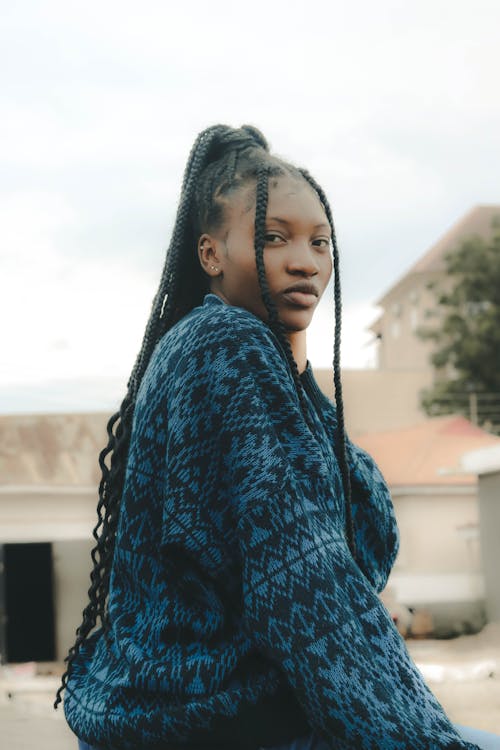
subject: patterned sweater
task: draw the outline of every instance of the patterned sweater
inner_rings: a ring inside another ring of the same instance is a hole
[[[399,534],[388,489],[374,461],[348,440],[353,516],[359,559],[354,562],[344,534],[345,514],[341,477],[333,449],[336,409],[315,382],[310,363],[301,375],[314,432],[306,424],[285,356],[272,330],[252,313],[209,293],[202,303],[174,325],[157,344],[138,392],[110,583],[109,607],[112,626],[108,643],[99,628],[87,639],[74,663],[64,700],[65,717],[73,731],[88,743],[115,750],[190,748],[255,748],[276,745],[314,730],[335,750],[434,750],[478,747],[462,740],[420,674],[378,593],[384,588],[398,550]]]

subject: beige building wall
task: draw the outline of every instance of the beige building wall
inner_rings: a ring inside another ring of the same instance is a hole
[[[437,318],[428,318],[428,311],[438,314],[434,293],[428,289],[428,283],[437,281],[444,283],[443,274],[429,273],[411,274],[406,277],[387,294],[379,304],[383,305],[384,312],[372,328],[379,338],[378,347],[378,367],[383,370],[431,369],[430,356],[435,347],[434,342],[422,339],[416,334],[420,326],[433,326]]]
[[[499,470],[481,474],[479,478],[480,520],[482,544],[482,560],[487,594],[486,605],[488,620],[500,622],[500,595],[499,572],[500,555],[499,551],[500,529],[500,468]]]
[[[391,492],[400,533],[400,549],[389,582],[396,589],[398,601],[414,604],[436,602],[442,603],[480,600],[484,595],[484,583],[481,558],[477,489],[475,485],[460,487],[438,487],[392,488]]]
[[[356,434],[383,430],[396,429],[416,424],[424,420],[425,416],[419,405],[419,392],[431,384],[432,374],[430,370],[342,370],[342,382],[346,429],[351,438],[355,438]],[[333,399],[333,374],[331,369],[315,369],[314,373],[319,386],[328,397]]]
[[[0,543],[39,542],[46,541],[88,539],[96,519],[97,487],[29,486],[6,485],[0,488]]]
[[[90,551],[94,543],[91,533],[96,521],[97,490],[93,488],[63,487],[5,486],[0,488],[0,543],[52,542],[55,624],[56,658],[62,661],[73,643],[76,629],[80,625],[83,608],[87,604],[91,565]]]
[[[95,543],[93,539],[86,540],[56,541],[53,545],[54,598],[56,618],[56,659],[62,661],[75,640],[75,633],[82,620],[82,612],[88,601],[88,590],[90,586],[90,572],[93,564],[90,556],[90,552]]]

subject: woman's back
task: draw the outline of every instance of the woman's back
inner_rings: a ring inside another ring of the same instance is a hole
[[[77,735],[99,744],[129,741],[131,747],[149,743],[189,739],[193,743],[209,739],[221,747],[254,746],[257,740],[279,741],[307,731],[308,725],[289,687],[281,680],[275,666],[258,654],[242,620],[241,563],[234,519],[235,507],[217,437],[224,435],[223,421],[232,429],[247,416],[244,401],[239,413],[229,413],[227,402],[214,403],[209,383],[215,379],[220,399],[222,382],[238,376],[253,344],[244,345],[249,331],[265,337],[264,325],[247,311],[227,306],[210,294],[203,304],[167,332],[154,351],[138,394],[110,584],[109,607],[112,624],[110,645],[100,631],[91,637],[80,653],[64,704],[68,722]],[[258,493],[263,478],[256,462],[250,487]],[[267,356],[274,356],[269,369],[280,362],[269,335]],[[251,739],[254,728],[260,736]]]

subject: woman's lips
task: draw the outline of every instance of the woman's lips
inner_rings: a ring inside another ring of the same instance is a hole
[[[304,307],[310,307],[316,303],[317,299],[316,295],[309,293],[296,291],[292,292],[288,292],[283,294],[284,298],[292,303],[297,306]]]

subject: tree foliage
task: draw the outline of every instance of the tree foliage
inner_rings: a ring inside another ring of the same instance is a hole
[[[429,317],[434,317],[434,325],[423,326],[417,331],[420,337],[434,341],[435,345],[431,360],[439,375],[434,386],[423,393],[422,402],[423,409],[430,415],[455,412],[469,413],[472,397],[477,407],[477,418],[479,423],[491,427],[500,424],[500,216],[492,224],[492,234],[488,241],[478,236],[470,237],[445,257],[445,274],[443,282],[431,285],[436,299],[436,307]]]

